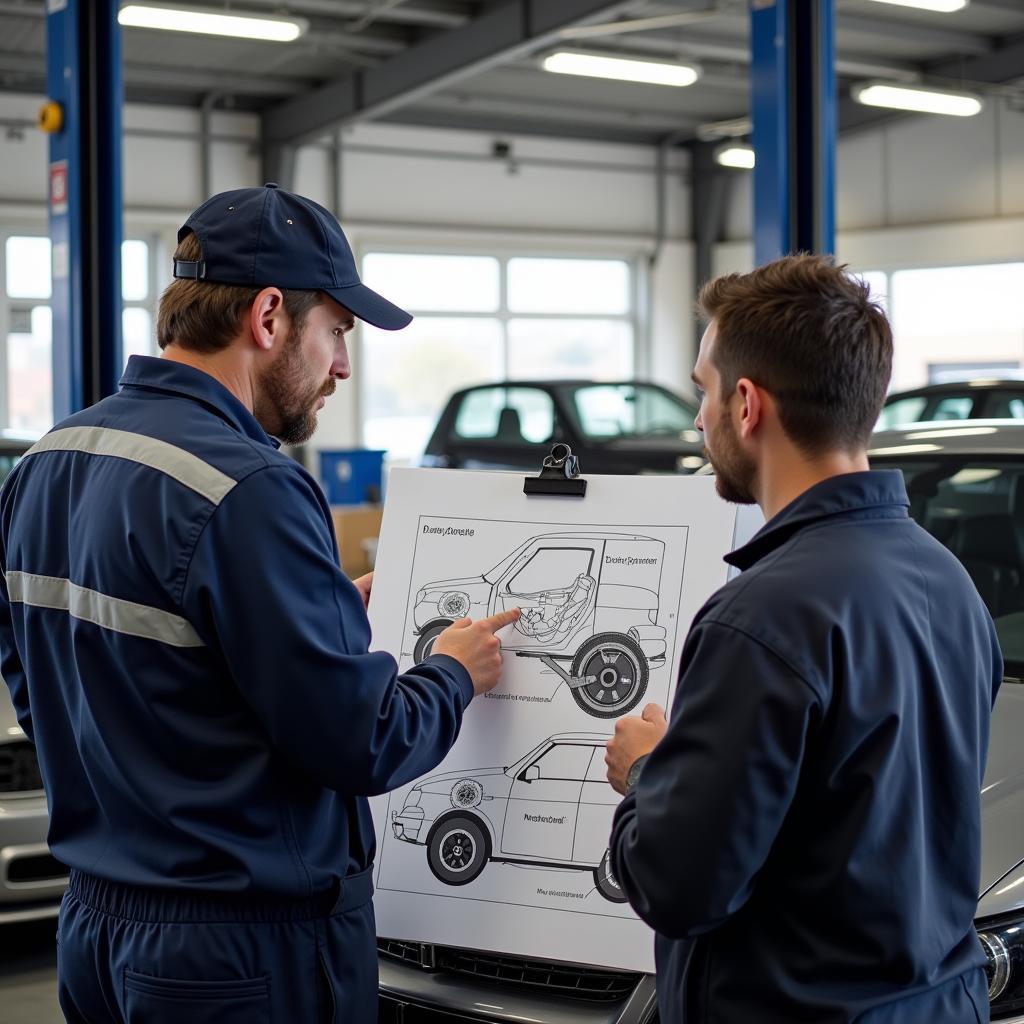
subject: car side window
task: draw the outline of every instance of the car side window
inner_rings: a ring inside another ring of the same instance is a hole
[[[936,403],[930,418],[937,421],[944,420],[962,420],[970,418],[971,412],[973,408],[974,400],[972,396],[950,396],[941,399]]]
[[[591,548],[538,548],[525,565],[509,580],[508,587],[510,593],[520,595],[536,594],[542,591],[563,590],[573,587],[579,575],[589,575],[594,553]]]
[[[995,392],[990,395],[985,414],[986,418],[994,418],[1019,420],[1024,419],[1024,399],[1005,392]]]
[[[553,746],[533,764],[540,769],[540,779],[557,780],[582,781],[586,776],[593,750],[591,746],[585,746],[561,743]]]
[[[600,384],[577,388],[573,398],[576,414],[584,433],[591,438],[639,437],[680,434],[694,428],[694,413],[679,400],[651,386],[616,384]]]
[[[539,388],[527,387],[504,387],[497,386],[471,390],[464,397],[455,418],[454,433],[458,439],[520,444],[540,444],[551,440],[554,433],[554,404],[551,396]]]
[[[876,429],[887,429],[902,424],[919,422],[927,401],[922,395],[898,400],[884,406],[881,413]]]

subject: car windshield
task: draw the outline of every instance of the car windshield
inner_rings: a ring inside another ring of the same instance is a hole
[[[652,385],[640,384],[593,384],[578,386],[572,389],[569,405],[584,435],[592,439],[645,438],[660,436],[677,436],[693,431],[697,408],[668,391]]]
[[[950,456],[917,460],[874,459],[876,468],[901,468],[907,485],[911,517],[956,555],[970,575],[993,618],[1006,666],[1006,677],[1018,682],[1024,679],[1024,461],[986,457]]]

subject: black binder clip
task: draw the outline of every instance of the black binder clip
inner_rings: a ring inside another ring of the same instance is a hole
[[[526,495],[550,495],[584,497],[586,492],[587,481],[579,476],[579,460],[566,443],[558,443],[553,446],[549,455],[545,457],[538,477],[525,477],[523,490]]]

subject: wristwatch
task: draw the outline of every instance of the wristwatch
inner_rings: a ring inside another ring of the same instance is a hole
[[[627,774],[626,781],[626,793],[629,794],[635,787],[638,781],[643,768],[648,759],[649,755],[645,755],[638,758],[631,766]]]

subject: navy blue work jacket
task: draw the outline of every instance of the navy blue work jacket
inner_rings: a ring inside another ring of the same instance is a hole
[[[51,814],[49,840],[54,855],[72,868],[120,883],[179,889],[308,897],[331,893],[340,878],[369,867],[376,845],[366,797],[408,782],[439,764],[454,742],[474,688],[463,666],[447,656],[433,656],[401,676],[390,654],[368,652],[370,630],[360,594],[340,570],[330,514],[318,484],[298,463],[282,454],[243,404],[209,374],[168,360],[132,357],[116,394],[58,424],[17,466],[0,496],[0,538],[5,579],[0,589],[0,665],[22,724],[38,751]]]
[[[744,571],[711,597],[695,618],[687,640],[668,732],[644,765],[636,786],[616,811],[611,847],[613,872],[638,914],[655,929],[659,1003],[665,1024],[849,1024],[948,1024],[989,1020],[984,955],[972,926],[980,878],[980,789],[986,757],[991,710],[1003,671],[992,621],[966,572],[949,552],[908,517],[909,502],[898,470],[840,475],[819,483],[791,503],[727,560]]]

